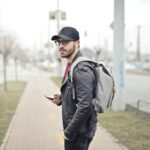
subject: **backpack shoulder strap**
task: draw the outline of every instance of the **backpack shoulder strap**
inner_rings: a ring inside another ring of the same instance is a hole
[[[69,77],[71,82],[73,86],[72,93],[73,91],[72,95],[73,93],[73,98],[74,100],[76,96],[75,95],[75,90],[73,80],[73,72],[76,66],[81,62],[87,62],[91,63],[95,65],[98,65],[98,63],[86,57],[80,56],[82,57],[78,57],[72,64],[69,72]],[[93,70],[93,67],[92,68]],[[94,73],[95,75],[95,72]]]
[[[73,81],[73,71],[75,67],[76,67],[78,63],[86,61],[86,62],[90,62],[96,65],[98,64],[94,61],[86,57],[81,56],[83,57],[78,57],[72,64],[70,70],[70,79],[72,83]]]

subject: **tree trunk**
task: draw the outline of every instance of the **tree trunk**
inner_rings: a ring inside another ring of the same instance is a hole
[[[15,59],[15,78],[17,82],[18,80],[18,74],[17,65],[18,67],[17,63],[17,59]]]
[[[7,91],[7,58],[4,54],[3,59],[3,72],[4,74],[3,73],[4,77],[4,90]]]

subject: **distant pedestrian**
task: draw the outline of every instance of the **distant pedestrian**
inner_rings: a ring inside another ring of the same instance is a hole
[[[92,140],[94,136],[96,131],[97,117],[96,113],[94,110],[92,100],[93,100],[93,96],[95,84],[96,79],[95,78],[94,73],[90,66],[88,62],[80,63],[77,65],[74,71],[73,85],[71,84],[69,76],[69,70],[71,65],[78,57],[82,56],[81,52],[80,51],[80,41],[79,32],[73,27],[64,27],[59,31],[58,35],[56,35],[52,36],[51,40],[55,42],[58,47],[59,51],[60,54],[62,58],[66,58],[68,62],[60,90],[61,90],[61,95],[57,94],[54,95],[54,99],[53,102],[58,105],[62,105],[62,115],[64,132],[65,146],[64,144],[65,150],[88,150],[90,143]],[[72,92],[73,89],[75,89],[75,99],[73,99]]]

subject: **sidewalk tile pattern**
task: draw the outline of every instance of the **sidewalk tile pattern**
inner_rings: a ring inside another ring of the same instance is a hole
[[[8,131],[5,138],[2,147],[1,145],[1,150],[63,150],[63,139],[61,135],[62,130],[61,107],[56,106],[52,103],[46,99],[45,100],[44,94],[52,95],[59,92],[59,90],[50,79],[43,77],[36,76],[30,79],[23,95],[21,99]],[[121,145],[109,134],[103,129],[98,126],[98,129],[94,138],[90,146],[90,150],[124,150],[125,148]]]

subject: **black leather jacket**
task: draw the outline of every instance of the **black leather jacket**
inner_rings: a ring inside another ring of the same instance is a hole
[[[74,71],[73,85],[72,85],[70,81],[69,76],[64,80],[61,87],[62,105],[62,115],[63,121],[64,133],[70,140],[76,138],[74,137],[78,134],[85,134],[83,135],[90,137],[88,138],[92,138],[94,133],[95,133],[97,120],[96,112],[94,111],[92,102],[94,90],[95,82],[95,78],[94,73],[90,66],[89,67],[90,64],[86,62],[82,62],[77,65]],[[75,99],[73,99],[72,92],[72,88],[74,85],[75,91]],[[78,52],[73,61],[77,58],[81,56],[81,52]]]

